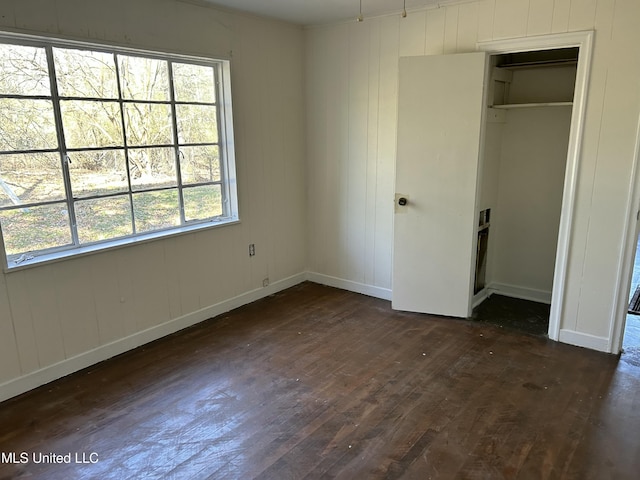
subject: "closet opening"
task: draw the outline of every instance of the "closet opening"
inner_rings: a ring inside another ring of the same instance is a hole
[[[490,55],[483,156],[477,209],[480,219],[486,218],[484,212],[491,211],[490,222],[479,222],[476,265],[484,265],[476,270],[473,318],[540,335],[548,335],[550,312],[571,127],[579,48],[571,47],[496,54]]]

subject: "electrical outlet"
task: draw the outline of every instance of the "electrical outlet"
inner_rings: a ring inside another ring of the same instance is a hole
[[[263,287],[267,287],[269,284],[269,278],[267,277],[263,279],[262,283]]]
[[[249,255],[250,257],[255,256],[255,244],[251,243],[253,244],[249,244]]]

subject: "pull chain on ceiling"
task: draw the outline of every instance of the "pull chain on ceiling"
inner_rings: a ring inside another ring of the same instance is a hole
[[[363,22],[364,19],[362,11],[362,0],[359,0],[359,13],[355,20],[358,22]],[[403,6],[401,14],[402,19],[407,17],[406,4],[406,0],[403,0]]]

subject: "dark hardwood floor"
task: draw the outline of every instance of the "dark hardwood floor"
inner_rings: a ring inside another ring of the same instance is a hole
[[[565,345],[483,323],[394,312],[388,302],[310,283],[305,283],[0,404],[0,479],[296,479],[303,478],[514,479],[636,479],[640,470],[640,367],[611,356]],[[71,463],[33,463],[39,454],[72,454]],[[29,463],[7,464],[9,452],[28,455]],[[97,463],[75,463],[76,452],[81,460]]]
[[[547,335],[549,327],[550,305],[542,303],[525,300],[494,294],[485,300],[478,306],[474,310],[471,318],[476,321],[490,323],[503,328],[512,329],[536,335]]]

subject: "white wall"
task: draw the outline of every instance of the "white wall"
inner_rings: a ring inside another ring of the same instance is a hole
[[[231,60],[240,217],[241,223],[0,275],[0,399],[128,348],[215,313],[216,304],[226,308],[302,278],[306,262],[303,61],[304,32],[298,27],[171,0],[4,0],[0,5],[0,30],[48,35],[164,51],[209,56],[232,56]],[[248,258],[248,243],[256,243],[256,257]],[[261,289],[265,277],[271,280],[271,289]]]
[[[514,104],[523,103],[560,102],[572,101],[574,96],[575,82],[577,69],[575,65],[571,66],[562,66],[530,68],[522,68],[514,70],[508,96],[509,102]]]
[[[561,339],[604,349],[611,345],[610,330],[614,315],[619,277],[619,262],[624,244],[637,123],[640,111],[640,57],[637,53],[640,37],[637,21],[640,16],[640,3],[636,0],[481,0],[410,13],[406,19],[394,15],[307,30],[307,132],[309,183],[309,268],[318,274],[379,288],[391,289],[392,224],[397,94],[397,68],[399,56],[449,53],[475,51],[476,41],[592,29],[596,32],[577,184],[576,209],[573,220],[565,298],[561,318]]]
[[[565,173],[571,116],[571,106],[514,109],[507,112],[502,138],[500,168],[498,174],[498,197],[492,213],[490,235],[491,251],[488,260],[491,266],[487,282],[516,287],[524,292],[529,290],[533,299],[538,292],[547,294],[550,302],[552,288]]]

